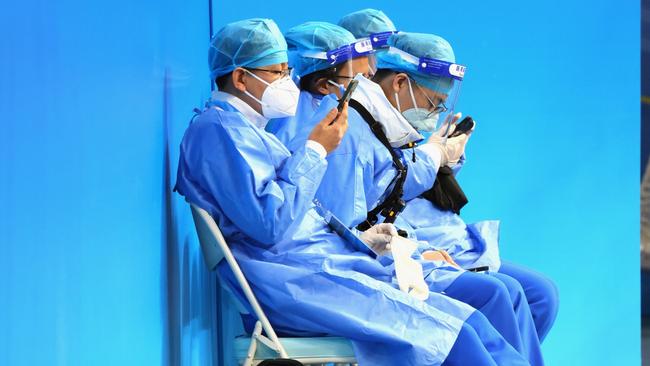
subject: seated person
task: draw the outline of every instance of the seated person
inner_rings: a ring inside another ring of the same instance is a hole
[[[307,141],[292,153],[276,138],[263,130],[269,118],[293,115],[296,109],[297,91],[287,74],[286,43],[275,23],[267,19],[249,19],[228,24],[215,34],[209,52],[210,71],[219,88],[213,95],[209,106],[199,114],[188,128],[181,144],[176,190],[190,202],[206,210],[220,227],[255,294],[274,327],[281,333],[293,335],[329,335],[346,337],[352,341],[359,365],[528,365],[527,361],[498,334],[483,315],[463,303],[433,292],[424,303],[397,289],[394,283],[394,273],[374,258],[356,250],[331,230],[314,209],[313,199],[327,166],[325,155],[336,148],[347,128],[347,106],[339,114],[334,108],[313,128]],[[365,231],[362,236],[378,252],[385,251],[390,238],[385,225]],[[226,262],[222,262],[218,268],[220,277],[245,304],[245,299]]]
[[[373,211],[384,211],[401,199],[415,198],[431,187],[435,179],[435,174],[440,166],[462,156],[467,136],[449,139],[447,144],[436,142],[409,149],[407,155],[401,150],[393,151],[393,147],[414,142],[422,138],[389,100],[381,86],[357,74],[358,87],[352,97],[382,126],[391,128],[382,134],[389,146],[385,146],[382,137],[376,135],[358,110],[350,111],[350,128],[339,147],[327,156],[328,168],[315,197],[348,227],[362,229],[359,225],[369,220]],[[498,273],[486,275],[460,270],[453,261],[444,257],[439,260],[430,261],[421,258],[425,269],[426,281],[431,291],[442,292],[451,297],[464,302],[481,311],[512,346],[526,356],[533,365],[543,365],[539,341],[534,329],[534,323],[522,287],[513,279]],[[400,33],[391,37],[405,37],[407,41],[425,48],[429,56],[448,53],[451,49],[448,43],[439,37],[432,35]],[[405,110],[416,108],[415,95],[421,91],[410,86],[411,75],[401,73],[402,88],[390,97]],[[300,130],[288,125],[286,130],[297,130],[296,136],[287,145],[291,151],[303,145],[313,124],[308,122],[313,115],[311,111],[304,116],[299,115],[285,123],[300,124]],[[303,28],[301,39],[310,40],[316,44],[320,43],[322,34],[310,28]],[[323,98],[317,117],[336,104],[336,98]],[[312,60],[311,53],[304,60],[294,60],[295,65]],[[408,230],[408,223],[396,221],[398,227]],[[420,105],[427,101],[424,95],[417,94]],[[329,89],[311,90],[311,93],[328,93]],[[399,219],[399,209],[389,219]],[[433,249],[432,245],[425,242],[425,249]],[[379,212],[373,212],[374,220],[378,220]],[[303,42],[306,49],[315,48]],[[436,76],[429,76],[431,85]]]
[[[289,66],[292,70],[292,77],[300,87],[300,95],[296,116],[276,119],[272,119],[267,126],[266,130],[276,135],[283,143],[287,143],[296,133],[297,129],[301,126],[297,116],[303,121],[312,115],[318,107],[324,95],[331,94],[341,97],[342,93],[341,89],[358,73],[367,73],[369,69],[368,58],[372,50],[368,42],[357,42],[352,34],[339,26],[330,23],[313,21],[301,24],[290,29],[284,34],[288,46]],[[334,55],[334,60],[327,55]]]
[[[408,201],[401,217],[412,228],[417,239],[427,241],[437,248],[447,251],[455,261],[464,268],[489,267],[491,271],[497,271],[517,280],[523,289],[532,314],[539,340],[543,341],[553,325],[558,309],[558,293],[555,284],[547,277],[533,270],[511,262],[501,262],[498,251],[499,221],[486,221],[468,224],[455,212],[438,207],[430,201],[420,196]],[[395,25],[383,12],[373,9],[365,9],[345,15],[338,24],[351,32],[357,38],[382,38],[376,34],[384,34],[397,31]],[[385,61],[389,59],[385,54],[390,47],[387,45],[376,50],[373,56],[369,58],[370,65],[376,65],[376,58],[383,57]],[[384,85],[391,80],[393,73],[385,71],[374,80]],[[402,70],[403,63],[394,69],[395,63],[389,62],[384,64],[385,70]],[[418,131],[425,136],[433,134],[425,128]],[[461,163],[452,168],[456,173],[465,160],[463,155]]]

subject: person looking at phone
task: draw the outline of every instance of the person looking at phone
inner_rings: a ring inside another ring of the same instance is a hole
[[[352,34],[343,28],[330,23],[313,21],[300,24],[286,31],[284,35],[287,42],[289,58],[288,64],[292,71],[292,77],[300,89],[297,111],[295,116],[270,120],[265,130],[272,133],[285,144],[293,137],[303,121],[310,118],[318,107],[322,99],[329,95],[333,98],[340,98],[348,84],[357,73],[369,76],[368,55],[372,52],[372,48],[367,41],[357,41]]]
[[[272,135],[263,130],[268,118],[293,115],[298,89],[288,78],[286,44],[276,24],[268,19],[249,19],[225,25],[212,39],[209,54],[210,71],[219,88],[206,108],[199,112],[185,132],[180,148],[176,190],[189,202],[207,211],[219,226],[240,267],[277,332],[289,335],[330,335],[350,338],[359,365],[513,365],[524,366],[529,364],[494,329],[483,315],[464,304],[440,294],[431,293],[425,301],[417,300],[395,286],[393,273],[374,258],[355,249],[339,235],[331,232],[312,202],[327,166],[323,155],[334,150],[347,128],[347,104],[340,110],[333,107],[311,131],[304,145],[291,152]],[[229,265],[223,260],[217,267],[221,280],[243,304],[248,304]],[[376,252],[384,252],[391,237],[385,238],[375,230],[368,243]],[[246,328],[250,332],[255,320],[250,309],[243,316]]]
[[[409,225],[401,221],[399,213],[407,200],[417,197],[433,185],[439,168],[461,158],[468,135],[432,141],[416,147],[413,143],[423,139],[412,124],[416,121],[435,118],[447,119],[449,125],[454,121],[453,106],[457,95],[452,82],[426,70],[418,74],[408,70],[398,69],[389,74],[380,68],[376,77],[383,73],[384,87],[360,75],[355,75],[358,85],[352,96],[348,118],[349,129],[338,148],[327,156],[328,168],[315,197],[348,227],[361,231],[379,222],[392,223],[409,234]],[[465,302],[483,313],[511,345],[533,360],[535,365],[542,365],[538,343],[528,342],[523,347],[522,336],[531,336],[526,330],[533,327],[530,312],[525,302],[519,301],[524,296],[521,287],[508,287],[501,281],[493,277],[461,270],[448,256],[432,253],[418,257],[424,269],[427,283],[431,291],[451,293],[453,298]],[[421,56],[441,56],[450,46],[442,38],[432,35],[402,32],[392,35],[409,44],[415,43],[426,48],[408,59],[415,61],[414,71]],[[295,136],[287,145],[291,151],[303,145],[312,124],[328,109],[336,105],[337,100],[325,97],[309,123],[302,123]],[[425,242],[419,242],[421,246],[419,252],[424,253],[438,249]],[[414,51],[408,47],[402,47],[400,55]],[[445,102],[449,107],[443,111],[440,109]],[[449,63],[455,60],[437,60]],[[393,265],[387,260],[386,266]]]
[[[458,212],[439,204],[430,193],[436,190],[430,190],[424,195],[408,200],[400,218],[409,225],[413,235],[419,240],[428,242],[436,248],[448,252],[452,259],[463,268],[470,270],[487,268],[491,271],[507,275],[501,279],[510,283],[513,278],[519,283],[506,284],[510,287],[522,286],[533,317],[538,339],[543,342],[553,325],[559,309],[558,290],[552,279],[539,272],[520,264],[509,261],[501,260],[498,248],[499,244],[499,221],[495,220],[466,223]],[[359,38],[366,37],[379,40],[387,40],[382,44],[372,43],[380,48],[374,53],[376,59],[383,59],[382,66],[383,70],[373,79],[382,84],[388,95],[392,95],[390,78],[396,75],[395,71],[413,69],[411,63],[403,62],[397,54],[386,55],[394,44],[388,44],[387,34],[395,33],[395,25],[383,12],[373,9],[365,9],[345,15],[338,23]],[[431,130],[428,126],[435,125],[432,119],[419,121],[412,118],[415,127],[428,139],[438,141],[445,133],[454,136],[473,131],[475,124],[471,118],[466,117],[462,122],[448,129]],[[457,160],[450,163],[454,176],[464,164],[465,154]],[[438,56],[450,60],[453,55],[450,47],[446,53]],[[414,91],[418,106],[423,106],[417,98],[422,96],[419,89]],[[429,101],[423,100],[424,106]],[[451,106],[445,101],[446,107]]]

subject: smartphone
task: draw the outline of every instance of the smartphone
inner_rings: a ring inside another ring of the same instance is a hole
[[[482,272],[490,270],[488,266],[480,266],[482,267],[470,268],[472,269],[467,269],[467,271],[474,272]]]
[[[349,101],[352,95],[358,84],[358,80],[351,80],[343,95],[339,101],[337,108],[338,111],[341,112],[344,104],[345,103]]]
[[[448,137],[456,137],[462,135],[460,134],[465,134],[472,130],[474,128],[475,124],[474,120],[470,116],[466,116],[462,121],[457,124],[455,129],[454,132]]]

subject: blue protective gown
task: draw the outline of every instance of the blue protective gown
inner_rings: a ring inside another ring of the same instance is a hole
[[[558,310],[558,292],[554,282],[542,274],[523,266],[512,263],[501,263],[498,247],[499,239],[499,221],[483,221],[467,225],[460,216],[450,211],[442,211],[425,198],[416,198],[409,201],[400,217],[410,225],[418,239],[426,241],[440,249],[446,250],[460,266],[466,269],[483,266],[489,266],[492,271],[496,271],[515,279],[521,286],[525,294],[526,300],[535,325],[536,337],[540,343],[546,337],[556,318]],[[534,342],[534,337],[529,334],[530,342]]]
[[[311,116],[316,111],[320,104],[322,96],[305,91],[301,91],[299,96],[298,107],[295,116],[281,118],[271,119],[266,126],[265,130],[275,135],[280,141],[284,143],[288,141],[296,135],[297,131],[301,126],[300,121],[295,118],[305,118],[305,116]]]
[[[367,212],[381,202],[392,186],[396,173],[391,157],[386,148],[373,134],[367,124],[355,110],[349,109],[349,128],[339,147],[327,156],[329,167],[316,194],[319,201],[351,228],[365,220]],[[462,271],[442,261],[422,261],[426,281],[432,291],[445,293],[480,310],[511,345],[527,357],[533,365],[543,365],[540,347],[528,304],[517,300],[525,297],[521,286],[505,276],[478,274]],[[400,150],[403,163],[409,168],[404,188],[404,199],[414,199],[433,185],[439,165],[439,157],[427,151],[432,146],[424,145],[412,150]],[[312,128],[337,103],[333,97],[326,97],[316,112],[309,110],[302,120],[307,120],[287,144],[290,150],[295,150],[304,144]],[[407,231],[421,244],[419,252],[433,248],[431,244],[417,236],[417,232],[399,215],[394,225]],[[285,139],[291,136],[285,133],[280,136]],[[294,126],[286,126],[284,131],[291,130]]]
[[[462,364],[463,357],[473,357],[473,365],[527,365],[526,361],[492,329],[487,320],[468,306],[443,295],[432,293],[426,302],[419,301],[398,290],[394,284],[394,272],[369,256],[356,251],[339,237],[329,231],[324,221],[313,208],[312,200],[328,164],[315,151],[304,146],[292,154],[274,137],[253,124],[230,104],[217,100],[199,115],[187,130],[182,142],[176,189],[190,201],[208,211],[220,227],[254,292],[274,327],[283,334],[321,334],[341,336],[351,339],[360,365],[440,365],[447,358],[452,347],[465,349],[471,356],[461,352],[447,360],[450,365]],[[223,261],[218,268],[220,276],[245,305],[245,300],[227,264]],[[464,323],[471,316],[471,323]]]
[[[291,154],[275,137],[256,126],[229,103],[217,101],[199,115],[187,130],[182,141],[176,189],[190,201],[208,211],[220,227],[255,294],[276,330],[285,334],[319,334],[341,336],[351,339],[360,365],[439,365],[446,360],[448,365],[460,365],[470,358],[473,365],[524,365],[528,364],[490,325],[480,313],[474,313],[471,307],[440,294],[432,293],[426,302],[419,301],[398,290],[393,283],[395,273],[369,256],[356,251],[339,237],[329,231],[324,221],[313,208],[312,200],[328,164],[315,151],[304,146]],[[218,268],[220,276],[245,305],[245,299],[225,261]],[[448,357],[452,348],[465,350]]]

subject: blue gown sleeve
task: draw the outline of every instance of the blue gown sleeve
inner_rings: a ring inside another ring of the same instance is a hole
[[[303,147],[290,155],[285,151],[287,157],[284,161],[273,163],[278,154],[270,154],[268,149],[282,147],[280,143],[272,144],[260,135],[265,131],[255,131],[249,126],[229,126],[224,124],[210,123],[203,123],[188,130],[187,141],[192,141],[185,146],[187,163],[194,166],[193,178],[216,199],[225,214],[242,232],[265,246],[269,246],[281,239],[287,228],[310,208],[316,191],[326,170],[327,162],[312,149]]]
[[[413,152],[409,150],[402,150],[404,160],[408,168],[407,178],[404,185],[404,191],[403,200],[408,201],[419,196],[426,191],[433,187],[440,165],[440,155],[436,148],[429,144],[423,144],[416,147]],[[412,158],[412,153],[415,153],[415,162]]]

